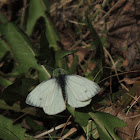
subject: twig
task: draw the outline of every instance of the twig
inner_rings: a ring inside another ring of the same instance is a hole
[[[134,70],[136,71],[123,72],[118,74],[118,75],[122,75],[131,73],[140,72],[140,70]],[[110,78],[111,77],[115,77],[117,75],[116,74],[109,76],[98,82],[100,83]]]
[[[125,117],[126,119],[139,117],[140,115],[140,114],[136,115],[127,117]]]
[[[136,130],[137,128],[140,129],[139,127],[140,121],[136,124],[135,129],[133,133],[132,137],[134,140]]]
[[[41,66],[48,76],[50,79],[51,76],[43,65],[41,65]]]
[[[29,113],[25,113],[13,121],[14,124],[15,122],[23,117]]]
[[[73,115],[70,115],[66,123],[61,132],[60,137],[61,137],[68,123],[72,116]]]
[[[24,0],[24,7],[21,9],[23,9],[22,12],[20,25],[22,28],[23,24],[25,13],[26,6],[27,0]]]
[[[78,130],[75,128],[71,128],[64,136],[58,139],[59,140],[64,140],[65,139],[72,134]]]
[[[64,124],[59,125],[56,127],[42,133],[38,135],[34,136],[34,138],[39,138],[52,132],[59,129],[63,128],[66,124],[67,123],[62,123]],[[67,125],[70,125],[71,123],[72,122],[68,122]]]
[[[122,2],[122,0],[119,0],[107,13],[99,20],[98,24],[103,20],[106,18],[108,17],[106,16],[109,16],[112,11],[113,9],[114,11],[114,9],[118,4]]]
[[[129,111],[135,103],[139,100],[140,96],[136,99],[135,100],[132,105],[131,105],[126,113],[126,117],[127,116]],[[129,93],[128,95],[130,96]],[[131,95],[131,97],[132,97],[132,96]],[[134,97],[133,96],[133,98],[134,98]]]
[[[103,48],[105,52],[106,52],[110,59],[113,65],[114,70],[116,74],[117,78],[119,82],[120,84],[120,82],[117,71],[116,66],[113,59],[112,58],[112,57],[108,51],[104,46]]]

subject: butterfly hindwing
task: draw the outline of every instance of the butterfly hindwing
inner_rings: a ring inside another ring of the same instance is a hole
[[[74,95],[73,93],[72,95],[73,90],[70,88],[68,87],[70,86],[66,86],[66,93],[68,98],[67,101],[70,106],[77,108],[87,106],[89,103],[90,105],[91,99],[86,101],[82,101],[78,100],[77,99]]]
[[[57,86],[55,87],[53,100],[52,103],[48,106],[43,107],[44,112],[50,115],[53,115],[61,112],[66,109],[66,107],[62,93],[61,87],[57,84]]]

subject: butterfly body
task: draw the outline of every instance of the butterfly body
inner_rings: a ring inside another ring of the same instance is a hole
[[[67,97],[65,89],[66,81],[66,75],[65,74],[61,74],[61,73],[57,76],[55,76],[56,81],[58,84],[58,86],[60,86],[65,103],[67,101]]]

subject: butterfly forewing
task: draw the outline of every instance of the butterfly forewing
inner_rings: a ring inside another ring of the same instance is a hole
[[[100,90],[100,88],[96,83],[85,78],[77,75],[68,75],[66,78],[66,88],[68,88],[68,90],[67,94],[73,94],[77,100],[82,101],[86,101],[90,99],[97,94]],[[70,93],[68,92],[71,91]]]
[[[50,79],[39,84],[35,89],[31,91],[29,95],[27,96],[26,103],[33,106],[37,107],[41,107],[48,106],[51,104],[52,104],[52,103],[54,96],[54,92],[56,85],[57,87],[56,79],[52,78],[54,79]]]

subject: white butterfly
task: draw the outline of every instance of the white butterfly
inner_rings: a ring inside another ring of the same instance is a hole
[[[97,94],[100,90],[100,87],[94,82],[83,77],[76,75],[65,75],[63,70],[61,69],[57,69],[53,71],[54,78],[52,78],[39,84],[33,91],[31,91],[27,97],[26,102],[28,104],[36,107],[40,107],[43,108],[44,112],[50,115],[54,115],[63,111],[66,109],[66,102],[71,106],[75,108],[83,107],[88,105],[91,101],[91,98]]]

